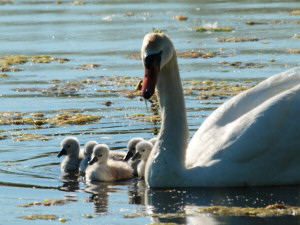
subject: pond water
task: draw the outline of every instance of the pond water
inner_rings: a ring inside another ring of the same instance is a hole
[[[198,208],[211,205],[260,207],[278,203],[299,206],[299,186],[247,188],[181,188],[161,190],[147,188],[143,180],[133,179],[129,181],[110,183],[96,183],[88,187],[82,178],[61,175],[57,154],[60,150],[60,143],[66,136],[73,135],[79,139],[81,146],[87,141],[93,139],[109,145],[112,150],[126,151],[128,139],[138,136],[149,139],[156,135],[160,126],[159,122],[131,119],[132,114],[148,114],[145,104],[139,97],[129,98],[124,96],[128,91],[133,90],[143,75],[143,65],[138,58],[143,36],[154,28],[160,29],[171,37],[178,52],[200,51],[210,57],[180,57],[178,61],[185,90],[190,132],[191,137],[207,116],[231,95],[224,92],[204,95],[201,91],[189,91],[196,83],[201,86],[216,84],[218,88],[226,83],[234,94],[272,75],[300,65],[299,56],[300,15],[295,10],[300,10],[300,4],[298,0],[283,1],[226,1],[195,1],[153,1],[149,3],[133,0],[97,1],[85,1],[13,0],[0,2],[0,55],[1,59],[0,92],[0,224],[59,224],[66,219],[66,223],[87,224],[146,224],[157,223],[204,224],[300,224],[299,217],[292,216],[274,217],[251,217],[215,216],[197,213]],[[102,117],[88,124],[85,120],[72,124],[54,121],[57,115],[68,117],[71,112],[73,116],[85,114]],[[4,56],[24,55],[22,64],[10,64],[4,67]],[[195,32],[196,27],[209,28],[227,26],[234,29],[229,32],[213,31]],[[31,57],[46,55],[61,58],[47,63],[37,62]],[[28,220],[25,216],[52,214],[57,217],[50,221],[42,219]],[[231,37],[244,38],[244,42],[220,42],[217,38]],[[177,15],[187,16],[187,20],[176,20]],[[254,42],[248,38],[257,38]],[[68,61],[61,62],[65,57]]]

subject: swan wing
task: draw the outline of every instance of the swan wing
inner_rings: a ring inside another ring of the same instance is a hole
[[[292,160],[300,165],[300,75],[300,68],[296,68],[271,77],[255,87],[232,98],[221,106],[213,113],[209,116],[196,133],[190,142],[186,157],[186,163],[187,167],[203,166],[207,167],[216,164],[226,170],[225,166],[233,168],[236,164],[240,170],[250,168],[274,168],[273,173],[291,170],[290,167],[293,167]]]

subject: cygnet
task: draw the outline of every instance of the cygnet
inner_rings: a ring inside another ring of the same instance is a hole
[[[91,154],[92,156],[94,146],[95,146],[99,143],[96,141],[89,141],[85,144],[84,149],[84,158],[80,163],[80,165],[79,170],[81,174],[84,174],[88,165],[88,163],[91,159]]]
[[[134,171],[134,176],[137,176],[137,168],[139,161],[137,160],[134,161],[131,159],[132,157],[136,152],[136,145],[140,142],[144,140],[144,139],[140,137],[137,137],[130,139],[127,146],[127,153],[125,157],[124,156],[124,161],[125,161],[131,166]]]
[[[137,167],[137,172],[139,177],[143,178],[145,173],[145,166],[147,162],[149,156],[153,147],[152,143],[149,141],[142,141],[138,143],[136,147],[136,152],[134,156],[133,155],[132,160],[140,160],[140,161]]]
[[[126,163],[122,161],[117,161],[109,159],[109,147],[105,144],[99,144],[94,147],[93,152],[91,159],[91,161],[89,161],[89,165],[86,170],[86,180],[89,181],[115,181],[128,179],[133,177],[133,169]]]
[[[74,171],[74,172],[78,171],[80,163],[82,159],[80,156],[80,147],[78,139],[74,137],[68,136],[70,137],[66,137],[61,143],[61,146],[62,148],[57,157],[62,157],[60,156],[66,155],[65,159],[61,162],[61,172],[69,172]]]

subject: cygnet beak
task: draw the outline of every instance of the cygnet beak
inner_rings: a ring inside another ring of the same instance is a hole
[[[131,157],[132,159],[133,154],[134,155],[131,151],[128,151],[126,155],[123,159],[124,161],[128,161]]]
[[[62,149],[57,156],[58,158],[64,155],[67,155],[67,150],[66,152],[65,148],[62,148]]]
[[[135,160],[139,160],[141,157],[141,155],[138,151],[137,154],[136,152],[132,158],[133,162]]]
[[[99,160],[98,159],[95,155],[95,157],[91,159],[88,163],[88,165],[92,165]]]

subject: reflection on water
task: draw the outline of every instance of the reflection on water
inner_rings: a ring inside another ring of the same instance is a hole
[[[238,206],[264,206],[269,204],[280,203],[299,206],[299,186],[255,188],[212,189],[206,188],[176,189],[148,189],[143,180],[135,179],[126,182],[104,183],[85,183],[83,179],[75,174],[60,174],[59,159],[56,158],[61,140],[70,134],[78,137],[81,147],[89,140],[96,140],[100,143],[106,143],[114,150],[125,151],[129,139],[138,136],[149,139],[158,133],[161,124],[129,119],[132,114],[147,114],[144,103],[137,98],[130,99],[114,92],[107,92],[103,89],[116,91],[122,89],[132,90],[135,86],[116,86],[110,79],[115,75],[122,76],[121,82],[127,77],[142,77],[143,67],[140,60],[128,57],[139,53],[143,36],[155,27],[164,31],[171,37],[177,50],[183,52],[191,50],[217,53],[213,58],[179,58],[180,71],[183,81],[192,80],[203,81],[208,80],[239,83],[250,78],[258,81],[271,75],[299,65],[299,54],[291,54],[287,49],[299,49],[299,38],[292,37],[300,33],[299,22],[299,15],[288,15],[291,11],[300,8],[298,0],[281,2],[268,0],[242,1],[212,0],[164,1],[158,0],[147,3],[135,0],[97,1],[86,1],[81,5],[74,4],[75,1],[53,1],[11,0],[13,1],[0,1],[1,39],[0,57],[11,55],[24,55],[28,56],[47,55],[71,59],[67,62],[32,63],[16,64],[11,68],[21,68],[20,72],[6,70],[0,66],[0,113],[6,113],[19,121],[11,124],[1,123],[0,128],[0,206],[0,224],[23,224],[28,221],[19,218],[24,215],[53,213],[58,217],[66,218],[67,222],[79,224],[144,224],[166,222],[186,224],[299,224],[297,217],[265,218],[216,217],[196,212],[197,207],[213,205]],[[199,91],[193,91],[193,96],[185,93],[189,126],[192,135],[207,116],[227,98],[219,95],[208,100],[202,99],[203,93]],[[98,122],[82,125],[75,124],[59,126],[48,123],[40,126],[20,123],[20,118],[33,117],[32,113],[41,113],[46,117],[52,117],[60,113],[61,109],[102,116]],[[220,26],[231,26],[234,32],[196,32],[194,27],[216,23]],[[25,208],[16,206],[45,200],[46,199],[68,199],[68,204],[49,207],[33,205]],[[245,38],[256,37],[261,40],[254,42],[233,43],[217,42],[216,38],[229,36]],[[60,90],[61,94],[48,92],[57,86],[67,88],[65,84],[73,81],[80,82],[81,89],[76,92]],[[15,141],[23,133],[31,133],[41,135],[51,140]],[[85,70],[77,68],[85,64],[98,64],[101,66]],[[229,65],[234,62],[241,65],[260,65],[260,67],[234,67]],[[185,21],[176,21],[177,14],[188,17]],[[37,220],[29,223],[49,224],[49,221]],[[247,21],[264,22],[258,25],[248,25]],[[140,214],[132,218],[125,218],[132,213]],[[57,219],[50,224],[60,224]],[[93,215],[92,219],[81,215]],[[19,111],[10,114],[7,111]],[[105,102],[111,102],[109,107]]]

